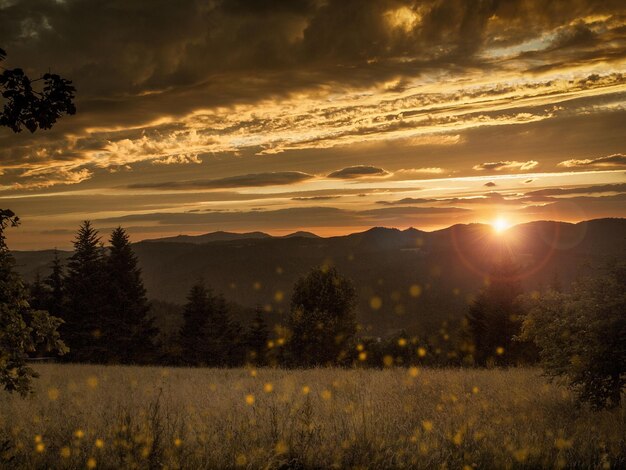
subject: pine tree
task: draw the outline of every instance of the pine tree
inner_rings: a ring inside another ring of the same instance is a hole
[[[90,221],[85,221],[80,227],[74,242],[75,253],[69,258],[67,273],[64,283],[66,287],[67,301],[63,317],[65,321],[62,330],[63,337],[68,342],[71,349],[70,359],[79,361],[96,362],[106,361],[106,346],[103,340],[103,327],[107,308],[105,263],[98,233],[91,225]]]
[[[148,361],[155,351],[153,341],[157,331],[153,324],[154,320],[149,316],[150,308],[147,298],[136,256],[133,251],[127,233],[119,226],[111,233],[109,254],[106,259],[107,271],[107,299],[108,313],[104,326],[104,337],[109,353],[109,361],[127,363],[143,363]]]
[[[49,299],[50,293],[42,279],[39,271],[37,271],[35,277],[34,281],[30,284],[29,289],[29,303],[31,307],[37,310],[47,310],[47,306],[49,303]]]
[[[63,266],[58,255],[58,251],[55,248],[54,256],[51,267],[51,271],[47,278],[44,281],[49,290],[47,310],[53,315],[58,316],[63,316],[64,293],[63,276]]]
[[[183,356],[183,362],[192,365],[201,365],[203,358],[203,331],[207,322],[208,298],[208,291],[201,282],[197,282],[191,288],[187,297],[187,301],[183,313],[183,320],[184,322],[179,335],[181,348]]]
[[[257,307],[255,311],[255,316],[247,332],[246,337],[247,360],[252,364],[259,366],[263,366],[267,364],[268,360],[267,356],[269,333],[261,308]]]
[[[208,300],[207,321],[204,327],[204,342],[203,347],[204,363],[211,366],[223,367],[240,365],[245,360],[245,352],[241,330],[241,326],[231,318],[227,304],[222,294],[216,295],[209,294]]]

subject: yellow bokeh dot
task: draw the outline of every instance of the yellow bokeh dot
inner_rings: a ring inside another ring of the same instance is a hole
[[[385,355],[383,358],[383,363],[385,367],[390,367],[393,365],[394,361],[393,357],[389,355]]]
[[[51,388],[49,389],[48,390],[48,396],[50,400],[54,401],[58,399],[59,395],[59,390],[56,388]]]
[[[253,289],[256,290],[260,290],[261,288],[261,283],[257,281],[253,283]]]
[[[273,390],[274,389],[273,384],[269,383],[266,383],[263,388],[264,392],[269,393],[271,393]]]
[[[275,447],[275,450],[277,454],[286,454],[289,449],[287,445],[284,441],[278,441]]]
[[[246,394],[245,400],[246,404],[250,406],[254,404],[255,400],[255,399],[254,395],[250,394],[248,394],[247,396]]]
[[[94,376],[90,376],[86,381],[87,385],[92,388],[96,388],[98,385],[98,378]]]
[[[246,465],[247,461],[247,457],[245,455],[241,454],[237,455],[235,462],[237,466],[242,466]]]
[[[457,432],[454,436],[452,440],[455,445],[460,446],[463,440],[463,436],[462,436],[461,432]]]
[[[321,397],[325,400],[329,400],[332,396],[331,392],[328,390],[323,390],[321,393]]]
[[[477,394],[479,391],[479,387],[475,386],[472,389],[472,393],[475,394]]]
[[[284,293],[281,291],[279,290],[275,292],[274,299],[277,302],[282,302],[284,299]]]
[[[41,443],[42,441],[42,436],[40,435],[35,435],[34,440],[35,443]]]
[[[363,351],[359,353],[358,358],[361,361],[365,361],[367,358],[367,353],[364,351]]]
[[[426,356],[427,352],[425,348],[421,347],[420,346],[417,350],[417,353],[420,358],[422,358]]]
[[[74,436],[79,439],[81,439],[83,438],[85,434],[83,433],[85,432],[80,429],[79,429],[74,432]]]
[[[427,432],[431,432],[433,428],[433,424],[432,421],[426,420],[424,421],[422,421],[422,428]]]
[[[179,438],[175,438],[174,441],[174,446],[176,447],[180,447],[182,444],[182,440]]]
[[[104,447],[104,441],[101,439],[99,438],[95,440],[95,447],[101,449]]]
[[[503,355],[505,351],[503,347],[502,348],[501,346],[496,348],[496,354],[499,355]]]
[[[407,344],[407,340],[405,338],[402,338],[398,339],[398,345],[401,347],[405,347]]]
[[[45,446],[44,444],[40,442],[41,443],[37,443],[35,447],[36,452],[41,453],[45,451]]]
[[[417,377],[419,374],[419,369],[416,367],[410,367],[409,370],[409,375],[412,377]]]
[[[363,351],[364,349],[364,345],[360,343],[356,346],[357,351]]]
[[[409,290],[409,294],[413,297],[418,297],[421,295],[422,289],[418,284],[414,284],[410,286]]]
[[[302,387],[302,393],[306,395],[310,393],[310,387],[305,385],[305,386]]]
[[[87,460],[87,468],[91,469],[96,468],[97,464],[97,462],[95,458],[91,457]]]
[[[377,310],[381,308],[382,306],[382,299],[378,296],[373,296],[370,300],[370,306],[373,310]]]
[[[67,446],[65,446],[60,449],[60,456],[63,458],[69,458],[71,454],[70,448]]]

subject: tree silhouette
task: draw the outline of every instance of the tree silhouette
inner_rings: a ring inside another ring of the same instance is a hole
[[[267,364],[267,358],[269,333],[267,325],[263,316],[262,308],[258,307],[255,310],[255,315],[250,325],[246,335],[247,361],[257,366],[263,366]]]
[[[18,219],[11,210],[0,210],[0,383],[5,390],[18,392],[23,395],[27,394],[31,388],[31,379],[37,376],[36,372],[26,364],[27,354],[40,347],[63,354],[68,350],[59,337],[57,330],[62,321],[44,311],[31,308],[27,299],[27,294],[20,277],[14,270],[15,262],[5,242],[4,230],[9,226],[14,226],[18,224]]]
[[[518,270],[517,266],[509,259],[502,259],[493,266],[488,278],[488,284],[478,295],[472,303],[466,316],[467,326],[473,348],[473,359],[477,365],[503,365],[512,364],[521,359],[522,351],[526,347],[520,343],[514,342],[514,337],[519,333],[523,316],[523,309],[518,299],[523,292],[520,284],[516,277]]]
[[[535,343],[538,347],[542,366],[549,377],[565,377],[581,402],[587,402],[595,409],[620,407],[621,395],[626,386],[626,264],[614,262],[596,277],[575,283],[569,294],[550,289],[538,298],[529,299],[530,311],[523,324],[522,337]]]
[[[104,342],[102,329],[107,311],[106,286],[107,278],[105,268],[105,262],[98,232],[91,225],[90,221],[85,221],[80,227],[74,241],[74,253],[68,261],[67,274],[64,281],[66,289],[67,299],[64,315],[65,324],[61,330],[64,338],[68,343],[72,351],[70,356],[72,360],[102,362],[106,360],[106,347]]]
[[[356,294],[352,282],[339,275],[335,268],[324,267],[311,270],[307,276],[299,279],[294,286],[288,323],[291,336],[288,342],[288,352],[290,360],[294,365],[301,366],[330,365],[346,363],[349,358],[351,341],[356,333],[356,322],[354,312]]]
[[[184,322],[179,335],[181,348],[184,362],[190,365],[197,365],[203,362],[203,331],[207,321],[208,300],[208,292],[202,282],[197,282],[191,288],[188,294],[186,304],[183,313],[183,320]]]
[[[111,361],[126,363],[145,363],[151,357],[154,347],[153,341],[157,331],[153,324],[153,319],[149,317],[150,308],[143,283],[137,259],[132,249],[128,235],[123,228],[119,227],[112,232],[110,239],[110,250],[106,259],[107,279],[106,283],[108,312],[106,316],[106,322],[103,326],[104,332],[104,337]]]
[[[0,92],[5,101],[0,116],[0,126],[5,126],[16,132],[21,132],[22,128],[28,129],[31,133],[39,129],[50,129],[63,114],[71,115],[75,114],[76,110],[73,100],[75,91],[71,81],[55,74],[47,73],[36,79],[30,79],[20,67],[13,69],[4,69],[0,75]],[[0,62],[6,58],[6,52],[0,48]],[[40,85],[37,90],[36,85]]]
[[[57,251],[55,248],[50,274],[44,281],[49,291],[48,298],[48,302],[46,309],[51,315],[62,316],[64,301],[63,267]]]

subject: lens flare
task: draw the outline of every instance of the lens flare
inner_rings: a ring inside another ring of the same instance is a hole
[[[503,218],[499,218],[492,222],[492,227],[494,228],[495,232],[499,234],[502,233],[508,229],[512,225],[505,219]]]

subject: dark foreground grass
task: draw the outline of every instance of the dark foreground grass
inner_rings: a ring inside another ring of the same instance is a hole
[[[429,370],[425,369],[359,370],[322,369],[301,371],[237,369],[233,370],[64,365],[40,365],[35,394],[27,399],[0,393],[0,465],[7,468],[447,468],[626,468],[626,409],[595,413],[577,406],[566,388],[548,384],[535,369],[493,370]]]

